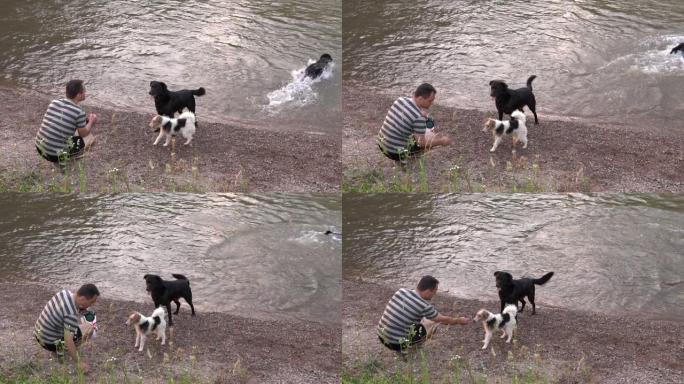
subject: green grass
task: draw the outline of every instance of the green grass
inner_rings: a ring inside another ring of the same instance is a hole
[[[171,152],[170,161],[164,164],[164,168],[152,186],[148,185],[143,181],[134,184],[122,164],[110,164],[103,170],[97,180],[91,180],[88,175],[93,173],[87,158],[74,161],[67,161],[61,166],[44,161],[40,161],[38,169],[25,166],[17,166],[6,168],[0,168],[0,192],[38,192],[73,193],[100,192],[109,193],[132,192],[142,192],[150,188],[173,192],[205,192],[202,186],[202,177],[196,156],[190,163],[183,161],[176,161],[174,152]],[[239,181],[236,177],[235,185],[229,185],[242,191],[248,190],[248,181],[240,175]],[[150,161],[150,169],[155,168]]]
[[[183,373],[175,377],[169,377],[157,380],[141,379],[133,379],[118,373],[124,367],[118,367],[112,368],[108,374],[97,377],[80,373],[71,373],[67,367],[66,363],[61,367],[57,367],[47,374],[43,372],[37,367],[29,363],[23,365],[5,369],[0,372],[0,384],[81,384],[100,383],[107,384],[111,383],[122,384],[172,383],[187,384],[203,383],[204,381],[190,373]]]
[[[391,171],[368,167],[358,168],[343,175],[342,192],[370,193],[399,192],[477,193],[488,192],[513,193],[521,192],[528,193],[559,192],[577,191],[582,192],[591,192],[591,182],[581,168],[573,174],[557,178],[543,173],[537,158],[531,162],[525,157],[514,157],[501,166],[492,165],[482,175],[474,176],[472,170],[464,166],[461,157],[445,171],[438,171],[431,168],[427,159],[423,156],[409,160],[408,164],[403,166],[397,165]]]
[[[49,360],[40,355],[28,356],[21,360],[9,361],[0,364],[0,384],[18,383],[33,384],[43,383],[52,384],[86,384],[97,383],[107,384],[111,383],[120,384],[186,384],[235,382],[246,383],[255,378],[244,364],[239,356],[232,366],[228,361],[222,361],[223,368],[216,370],[205,365],[200,366],[201,348],[194,346],[189,348],[164,349],[151,354],[149,348],[146,354],[135,356],[128,355],[128,349],[123,350],[118,348],[98,356],[89,356],[88,361],[93,372],[85,376],[68,357],[61,363],[54,354]],[[145,367],[150,367],[149,372],[141,371]]]
[[[447,352],[421,349],[413,352],[406,359],[396,358],[392,361],[382,360],[377,356],[371,355],[342,368],[342,382],[344,384],[414,384],[441,383],[456,384],[504,383],[527,384],[543,384],[568,381],[575,382],[591,382],[591,370],[582,358],[576,365],[572,362],[560,364],[544,361],[538,353],[532,354],[528,348],[523,346],[504,355],[497,356],[493,353],[486,357],[478,357],[475,364],[456,354],[449,358]]]
[[[191,353],[181,352],[164,356],[163,364],[173,366],[165,371],[164,377],[153,380],[149,378],[132,378],[126,365],[113,357],[101,364],[99,376],[94,374],[86,375],[75,368],[76,364],[66,361],[61,363],[52,359],[48,362],[17,362],[0,367],[0,384],[39,384],[80,384],[101,383],[146,384],[151,383],[186,384],[206,382],[196,373],[197,357],[195,347]],[[250,376],[245,369],[242,376]],[[91,361],[91,368],[98,363]],[[149,357],[145,356],[145,361]]]

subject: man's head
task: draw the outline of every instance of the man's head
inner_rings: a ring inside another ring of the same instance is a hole
[[[83,284],[78,290],[75,296],[75,300],[76,304],[78,310],[83,311],[87,310],[91,306],[95,304],[100,294],[98,288],[93,284]]]
[[[78,102],[85,100],[85,87],[82,80],[70,80],[66,85],[66,97],[75,101]]]
[[[435,88],[429,83],[424,83],[417,87],[414,93],[414,100],[419,107],[423,109],[429,109],[433,102],[435,98],[436,92]]]
[[[416,289],[419,294],[423,299],[427,300],[431,300],[432,298],[437,292],[439,281],[435,278],[431,276],[427,275],[427,276],[422,277],[418,284]]]

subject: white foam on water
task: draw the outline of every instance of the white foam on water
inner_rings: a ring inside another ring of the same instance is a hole
[[[639,44],[639,52],[625,56],[625,58],[630,70],[640,72],[651,75],[684,73],[684,54],[680,52],[671,55],[670,50],[680,42],[684,42],[684,36],[659,36]]]
[[[309,59],[307,65],[301,68],[291,71],[292,80],[279,89],[269,92],[267,96],[269,101],[266,110],[274,114],[279,112],[286,107],[301,107],[313,103],[318,99],[318,95],[313,86],[315,84],[332,77],[335,64],[331,63],[325,68],[321,76],[315,79],[304,76],[305,70],[307,66],[317,61]]]
[[[333,231],[333,233],[326,235],[324,231],[316,230],[306,230],[299,234],[295,237],[290,239],[297,243],[306,245],[319,244],[337,244],[341,243],[341,235],[337,232]]]

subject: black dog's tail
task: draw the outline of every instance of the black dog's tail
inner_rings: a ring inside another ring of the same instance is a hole
[[[197,96],[201,96],[205,94],[206,92],[204,88],[202,87],[201,87],[196,90],[191,91],[193,95]]]
[[[532,90],[532,82],[536,77],[536,75],[533,75],[529,77],[527,81],[527,89],[528,87],[531,92]]]
[[[172,275],[175,279],[184,280],[188,280],[184,275],[178,274],[172,274]]]
[[[544,284],[553,276],[554,272],[550,272],[538,279],[533,279],[533,283],[538,285],[542,285]]]

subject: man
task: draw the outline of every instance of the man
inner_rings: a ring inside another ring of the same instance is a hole
[[[44,158],[49,161],[62,164],[68,159],[81,157],[94,141],[92,130],[97,120],[97,116],[93,112],[86,118],[86,113],[78,104],[84,100],[86,91],[82,80],[70,80],[66,86],[66,98],[52,101],[48,107],[39,130],[36,136],[35,143],[38,153]]]
[[[469,318],[462,317],[458,318],[446,316],[439,313],[428,301],[432,299],[438,290],[438,280],[431,276],[424,276],[419,282],[415,290],[410,290],[403,288],[399,289],[392,297],[387,305],[378,325],[378,335],[381,343],[390,349],[402,353],[406,353],[409,347],[422,343],[433,333],[437,323],[448,325],[455,324],[466,325],[472,322]],[[431,330],[426,329],[426,323]]]
[[[38,343],[46,350],[57,353],[58,356],[63,356],[65,350],[73,361],[77,363],[80,370],[86,374],[91,370],[86,361],[78,356],[77,350],[81,343],[91,336],[93,329],[81,320],[89,307],[95,304],[100,294],[96,286],[92,284],[85,284],[74,294],[68,290],[63,290],[54,295],[44,308],[35,324],[34,335]]]
[[[376,140],[381,151],[389,158],[395,161],[405,161],[408,157],[437,146],[452,144],[452,139],[445,134],[433,133],[434,121],[429,115],[429,109],[435,99],[436,91],[432,85],[424,83],[415,90],[413,98],[401,97],[395,101],[387,114]]]

